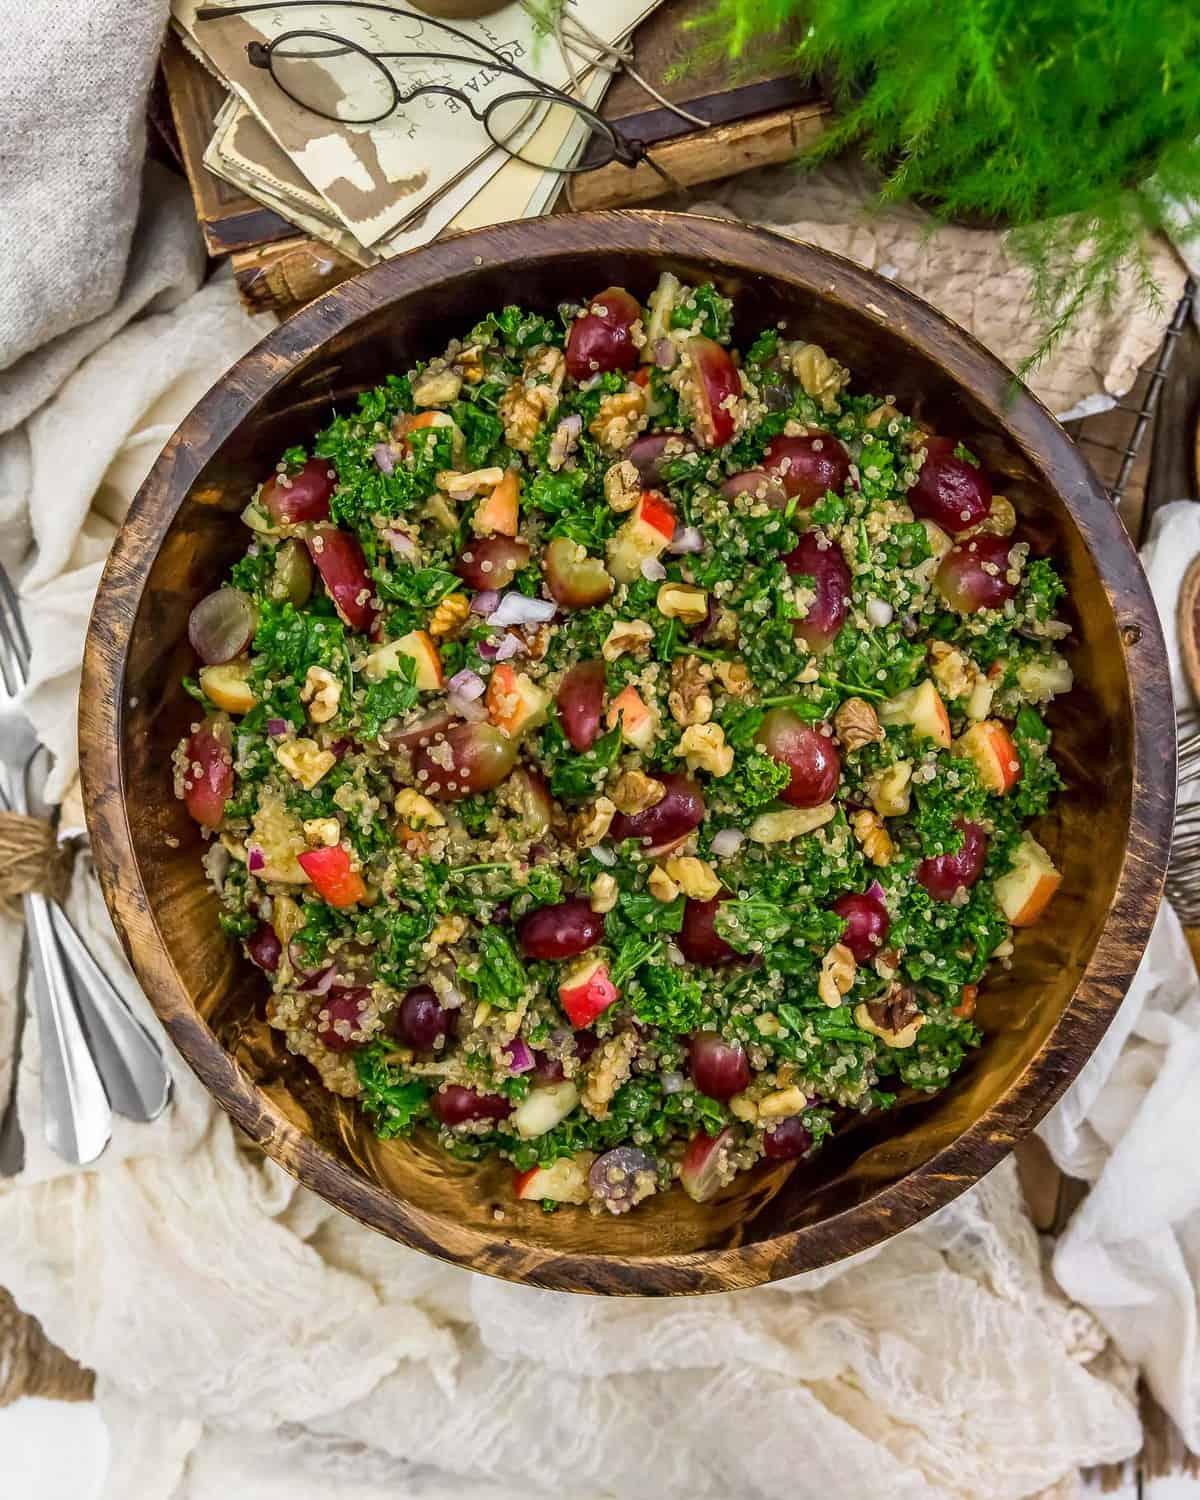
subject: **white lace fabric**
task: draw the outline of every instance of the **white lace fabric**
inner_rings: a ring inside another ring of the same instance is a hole
[[[72,1171],[40,1145],[37,1031],[25,1030],[18,1096],[30,1154],[23,1176],[0,1184],[0,1280],[62,1346],[97,1371],[97,1397],[114,1435],[108,1500],[310,1500],[558,1496],[631,1500],[828,1500],[993,1500],[1074,1492],[1078,1468],[1132,1456],[1141,1444],[1134,1392],[1138,1364],[1196,1444],[1195,1272],[1200,1240],[1193,1144],[1200,1130],[1194,1053],[1200,1046],[1200,992],[1169,912],[1112,1037],[1045,1131],[1059,1161],[1093,1181],[1093,1193],[1057,1249],[1054,1268],[1071,1301],[1050,1280],[1009,1161],[934,1218],[867,1255],[767,1289],[688,1301],[593,1300],[492,1282],[403,1249],[338,1214],[248,1147],[180,1062],[173,1109],[153,1126],[118,1125],[110,1150],[91,1168]],[[219,279],[174,310],[133,324],[84,362],[36,417],[0,443],[0,516],[29,518],[42,550],[25,587],[35,654],[32,712],[59,760],[58,786],[68,790],[74,771],[74,710],[83,633],[102,558],[135,488],[170,429],[204,387],[261,333],[240,311],[231,283]],[[72,908],[134,1004],[147,1008],[119,954],[94,879],[78,870]],[[12,1046],[18,930],[0,926],[0,1089]],[[1200,544],[1191,511],[1176,513],[1159,557]]]

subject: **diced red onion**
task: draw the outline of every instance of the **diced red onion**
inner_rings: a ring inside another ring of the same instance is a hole
[[[649,581],[662,581],[667,577],[666,568],[658,558],[647,558],[640,563],[640,571],[642,576]]]
[[[494,660],[500,662],[525,654],[527,650],[525,643],[515,634],[507,633],[500,642],[496,649]]]
[[[306,978],[300,987],[305,993],[323,995],[332,987],[335,975],[335,966],[331,965]]]
[[[673,942],[668,939],[665,949],[665,954],[668,962],[674,966],[682,967],[687,961],[681,949]]]
[[[703,547],[703,539],[698,528],[691,525],[678,529],[667,547],[667,551],[673,555],[682,555],[694,553],[701,551]]]
[[[247,852],[247,868],[252,873],[256,873],[265,868],[266,861],[262,849],[256,846],[250,846]]]
[[[517,1037],[506,1043],[502,1050],[508,1062],[509,1071],[514,1074],[519,1074],[529,1071],[535,1067],[536,1063],[533,1053],[523,1038]]]
[[[379,443],[374,450],[374,460],[380,471],[389,476],[394,473],[395,463],[395,457],[388,443]]]
[[[499,605],[487,618],[486,623],[494,627],[546,623],[554,618],[557,607],[554,601],[531,598],[514,591],[501,596]]]
[[[882,904],[886,904],[884,888],[878,880],[874,880],[868,888],[865,894],[872,899],[877,901]]]
[[[488,713],[486,707],[476,699],[466,698],[451,692],[447,697],[447,706],[453,713],[470,722],[481,722],[488,718]]]
[[[416,541],[409,533],[393,528],[386,528],[382,533],[383,538],[395,553],[406,558],[415,558],[418,549]]]
[[[560,468],[574,448],[582,430],[582,415],[575,413],[562,419],[556,427],[547,450],[547,462],[552,469]]]
[[[663,337],[656,341],[654,348],[654,362],[660,369],[672,369],[678,361],[678,346],[671,339]]]
[[[499,606],[501,595],[497,589],[482,590],[475,594],[470,604],[470,612],[485,616],[490,615]]]
[[[712,852],[719,857],[725,858],[736,854],[744,841],[745,836],[743,832],[736,828],[726,828],[719,831],[714,837],[711,844]]]
[[[872,597],[866,602],[865,613],[872,624],[882,628],[890,623],[894,614],[893,606],[885,601]]]
[[[610,867],[616,864],[616,853],[605,845],[601,844],[593,847],[590,852],[595,860],[603,866]]]
[[[479,697],[484,694],[486,686],[482,678],[469,668],[464,668],[450,678],[447,685],[450,692],[465,700],[471,700]]]
[[[273,718],[268,719],[266,727],[269,735],[274,736],[283,736],[287,734],[291,731],[291,727],[290,722],[282,718]]]
[[[664,1094],[673,1094],[681,1092],[686,1084],[682,1072],[670,1071],[662,1074],[660,1078],[661,1089]]]

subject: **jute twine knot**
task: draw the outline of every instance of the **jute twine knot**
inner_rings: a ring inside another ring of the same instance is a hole
[[[7,1291],[0,1287],[0,1408],[27,1395],[62,1401],[87,1401],[92,1399],[95,1377],[47,1339],[36,1319],[22,1312]]]
[[[71,849],[58,846],[53,827],[43,820],[16,813],[0,811],[0,907],[13,916],[20,897],[31,891],[40,891],[57,900],[63,900],[69,885],[72,859]]]

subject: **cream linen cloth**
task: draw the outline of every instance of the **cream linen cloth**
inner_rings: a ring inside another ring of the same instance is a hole
[[[1095,1192],[1057,1249],[1056,1269],[1074,1303],[1053,1289],[1008,1163],[937,1216],[873,1254],[770,1289],[674,1303],[589,1300],[491,1282],[399,1248],[330,1209],[240,1141],[187,1069],[177,1065],[175,1105],[152,1127],[118,1123],[109,1151],[89,1169],[67,1169],[39,1140],[37,1032],[25,1026],[18,1090],[29,1160],[21,1178],[0,1183],[0,1279],[59,1343],[97,1371],[97,1399],[113,1434],[108,1500],[373,1499],[380,1496],[689,1500],[825,1500],[830,1493],[869,1500],[970,1500],[1075,1493],[1078,1467],[1131,1456],[1141,1443],[1133,1390],[1137,1362],[1197,1448],[1195,1324],[1200,1231],[1192,1145],[1200,1125],[1193,1054],[1200,1046],[1200,993],[1171,913],[1165,913],[1116,1031],[1045,1132],[1063,1162],[1095,1180]],[[137,321],[85,361],[31,421],[0,445],[0,514],[30,516],[39,551],[23,587],[36,649],[31,710],[58,759],[57,785],[72,783],[78,662],[89,602],[114,528],[167,433],[209,382],[256,338],[227,280],[216,280],[174,310]],[[72,908],[134,1004],[148,1011],[117,951],[95,882],[80,868]],[[11,1050],[18,929],[0,927],[0,1091]],[[1153,556],[1164,600],[1174,559],[1200,548],[1193,512],[1183,508]]]

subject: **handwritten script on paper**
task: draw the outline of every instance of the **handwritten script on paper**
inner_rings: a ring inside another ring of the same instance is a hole
[[[374,246],[411,221],[423,206],[495,153],[482,126],[461,102],[438,93],[412,94],[414,90],[441,85],[459,89],[481,113],[491,101],[531,87],[523,80],[494,67],[482,44],[556,88],[568,82],[567,65],[523,5],[512,3],[484,20],[454,22],[454,36],[431,18],[348,5],[292,4],[197,23],[198,0],[174,0],[174,17],[208,62],[256,117],[340,222],[365,246]],[[371,114],[387,108],[398,94],[403,101],[384,119],[370,125],[330,120],[292,101],[266,69],[255,67],[246,55],[247,43],[266,44],[285,37],[275,50],[278,69],[304,98],[328,113]],[[588,0],[587,23],[610,43],[626,33],[653,5],[653,0]],[[539,112],[529,105],[526,129],[537,126]],[[343,38],[350,47],[330,45],[328,36]]]

